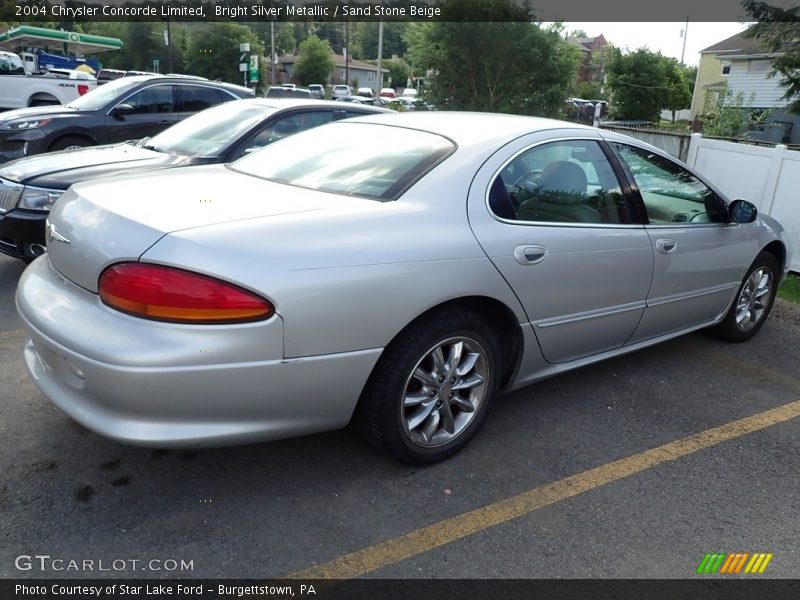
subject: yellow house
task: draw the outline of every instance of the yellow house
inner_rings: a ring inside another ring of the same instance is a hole
[[[748,50],[756,47],[757,45],[754,39],[746,38],[740,33],[715,44],[701,51],[691,108],[691,120],[703,114],[706,103],[715,101],[719,93],[726,88],[731,63],[723,57],[717,57],[719,53]]]

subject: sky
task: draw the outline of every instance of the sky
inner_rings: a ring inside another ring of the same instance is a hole
[[[602,34],[608,42],[622,49],[636,50],[644,46],[653,51],[660,51],[663,55],[673,57],[680,61],[683,41],[681,31],[687,28],[685,22],[665,22],[654,23],[630,22],[625,23],[613,22],[606,23],[600,22],[564,22],[565,31],[582,30],[592,37]],[[745,30],[747,25],[733,22],[714,23],[704,22],[689,22],[684,61],[688,65],[698,65],[701,50]]]

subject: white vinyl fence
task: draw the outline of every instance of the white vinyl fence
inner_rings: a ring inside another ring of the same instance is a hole
[[[732,199],[743,198],[755,204],[760,212],[773,216],[784,226],[788,235],[792,257],[790,268],[800,273],[800,151],[788,150],[786,146],[765,147],[705,138],[700,134],[693,134],[690,141],[686,163],[706,178]]]

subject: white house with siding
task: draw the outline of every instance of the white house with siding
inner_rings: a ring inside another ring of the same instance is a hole
[[[744,104],[755,110],[771,109],[764,132],[750,132],[750,137],[767,141],[794,144],[800,144],[800,115],[789,114],[786,108],[788,102],[783,98],[785,91],[780,85],[780,76],[770,77],[773,60],[781,53],[768,53],[757,47],[744,50],[735,50],[719,53],[715,56],[722,64],[727,76],[727,88],[735,98],[741,92]]]

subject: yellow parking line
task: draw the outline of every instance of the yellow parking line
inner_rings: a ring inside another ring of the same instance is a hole
[[[680,439],[533,489],[522,493],[343,556],[321,565],[287,575],[288,578],[312,579],[343,579],[354,578],[420,554],[564,500],[630,476],[658,465],[795,418],[800,416],[800,399],[787,404],[713,428]]]
[[[714,362],[730,369],[741,375],[758,380],[767,381],[795,389],[800,389],[800,379],[791,376],[774,370],[760,364],[735,357],[720,351],[705,347],[699,348],[687,342],[677,344],[681,352],[685,352],[701,358],[706,361]]]

